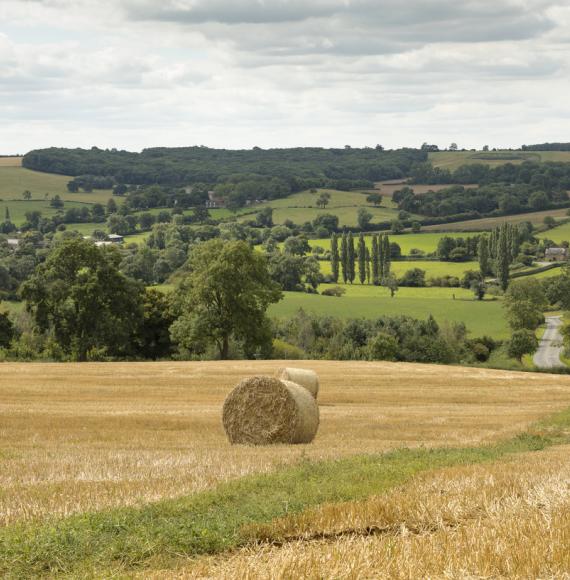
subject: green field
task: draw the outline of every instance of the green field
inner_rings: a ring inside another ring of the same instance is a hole
[[[465,234],[457,232],[447,233],[435,233],[431,232],[427,233],[411,234],[389,235],[390,241],[398,244],[402,251],[403,255],[408,255],[412,249],[417,249],[421,250],[427,254],[432,253],[436,251],[440,239],[445,236],[456,238],[479,235],[481,232],[474,231]],[[326,250],[330,250],[330,239],[311,239],[308,243],[312,246],[320,246]],[[371,241],[371,237],[366,235],[366,242],[368,247],[370,247]],[[354,239],[357,240],[358,236]]]
[[[415,318],[426,319],[431,313],[438,322],[464,322],[473,336],[489,335],[497,339],[506,339],[509,335],[508,325],[505,320],[500,300],[475,301],[470,291],[457,288],[401,288],[394,299],[386,288],[356,285],[343,287],[347,289],[347,294],[340,298],[300,293],[286,292],[283,300],[270,308],[270,315],[277,317],[290,317],[300,309],[318,314],[348,318],[374,318],[386,315],[394,316],[401,315],[408,315]],[[318,290],[324,290],[331,285],[321,285]]]
[[[18,226],[22,225],[26,221],[25,214],[31,211],[40,211],[43,217],[52,217],[59,211],[50,206],[49,200],[31,200],[29,201],[17,200],[6,201],[0,202],[0,220],[4,220],[5,208],[9,209],[11,221]],[[80,208],[85,206],[85,203],[77,202],[65,202],[63,210],[74,207]],[[99,224],[91,223],[91,231],[99,226],[105,227],[105,224]],[[72,229],[72,225],[68,225],[68,229]],[[88,224],[80,224],[83,226]]]
[[[319,215],[324,213],[337,215],[339,219],[339,226],[357,226],[357,212],[360,207],[364,207],[373,215],[372,223],[391,221],[398,218],[397,206],[389,198],[383,198],[381,207],[374,207],[365,200],[369,193],[340,191],[328,189],[319,189],[315,194],[308,191],[301,192],[282,199],[272,200],[260,205],[250,206],[249,210],[258,210],[264,207],[270,207],[274,209],[273,220],[275,224],[281,224],[288,219],[299,225],[314,219]],[[329,204],[324,209],[317,207],[317,200],[323,192],[329,193],[331,197]],[[251,219],[249,216],[242,219]]]
[[[536,236],[537,238],[544,239],[549,239],[557,243],[561,243],[565,241],[570,243],[570,221],[563,224],[554,228],[541,233]]]
[[[470,151],[459,151],[455,152],[443,151],[429,154],[429,159],[435,167],[445,168],[453,171],[462,165],[480,163],[492,166],[496,166],[508,163],[520,164],[525,161],[548,162],[570,162],[570,152],[544,151],[498,151],[494,152]]]

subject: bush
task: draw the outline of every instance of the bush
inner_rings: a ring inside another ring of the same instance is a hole
[[[339,297],[343,296],[346,292],[347,291],[343,288],[339,286],[335,286],[335,287],[324,289],[321,294],[324,296],[330,296]]]
[[[399,283],[401,286],[414,287],[425,287],[426,285],[425,279],[426,271],[419,268],[414,268],[405,272],[403,276],[400,278]]]
[[[278,360],[297,360],[304,359],[305,355],[304,351],[300,348],[296,346],[279,339],[274,339],[273,344],[272,354],[272,358]]]
[[[484,362],[488,360],[490,355],[490,349],[481,342],[477,342],[471,345],[471,349],[476,360],[480,362]]]
[[[368,342],[368,353],[370,360],[383,360],[394,361],[398,352],[399,347],[397,339],[393,336],[385,332],[381,332]]]

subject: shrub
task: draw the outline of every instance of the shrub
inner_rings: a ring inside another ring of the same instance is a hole
[[[339,297],[343,296],[346,292],[347,291],[343,288],[339,286],[335,286],[335,287],[324,289],[321,294],[324,296],[330,296]]]
[[[305,358],[305,353],[301,348],[279,339],[274,339],[273,344],[272,354],[272,358],[278,360],[299,360]]]

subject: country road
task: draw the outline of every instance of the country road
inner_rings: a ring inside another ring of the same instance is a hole
[[[537,367],[546,368],[563,367],[564,365],[559,358],[563,351],[562,340],[562,336],[559,329],[562,325],[562,321],[559,315],[554,317],[546,317],[546,322],[547,328],[542,338],[541,338],[539,347],[534,356],[534,363]]]

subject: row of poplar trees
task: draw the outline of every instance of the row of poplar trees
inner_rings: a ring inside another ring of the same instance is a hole
[[[505,223],[491,232],[490,236],[484,235],[479,239],[478,255],[481,274],[485,276],[494,274],[497,278],[499,284],[503,290],[506,290],[509,284],[509,268],[515,261],[519,254],[521,243],[520,235],[518,227],[507,223]]]
[[[356,247],[353,235],[349,232],[341,235],[333,234],[331,238],[331,256],[332,278],[334,283],[338,283],[341,274],[345,284],[349,282],[352,284],[356,278],[358,265],[358,277],[361,284],[367,284],[380,285],[390,274],[391,255],[390,250],[390,242],[387,235],[372,235],[371,251],[366,245],[364,234],[360,233]]]

